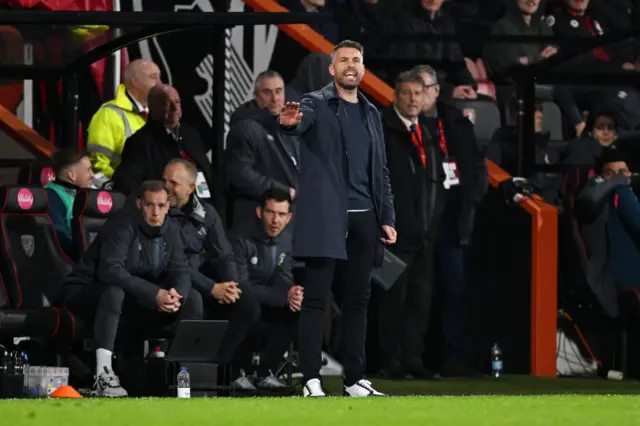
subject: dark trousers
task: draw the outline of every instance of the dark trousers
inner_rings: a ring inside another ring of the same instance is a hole
[[[314,378],[319,378],[322,361],[322,347],[324,326],[326,317],[325,313],[333,285],[334,294],[341,307],[340,357],[345,371],[345,385],[350,386],[364,377],[365,367],[365,347],[367,323],[367,309],[371,291],[371,272],[373,267],[376,244],[379,236],[377,219],[373,210],[349,213],[346,245],[348,260],[340,260],[325,258],[305,258],[305,269],[302,275],[301,284],[304,288],[304,297],[298,325],[298,343],[299,365],[305,381]]]
[[[466,362],[467,358],[468,338],[467,328],[468,294],[468,278],[469,262],[468,247],[459,245],[458,226],[458,216],[456,207],[447,207],[442,215],[437,242],[435,246],[435,254],[436,290],[441,300],[442,324],[442,330],[445,341],[445,359],[452,362]]]
[[[379,350],[381,361],[381,366],[391,368],[400,363],[406,366],[421,366],[425,337],[429,323],[433,285],[433,266],[434,258],[433,245],[427,242],[423,248],[416,252],[398,254],[401,260],[407,265],[406,269],[390,289],[386,291],[380,290],[377,309],[378,317]]]
[[[182,320],[201,320],[203,315],[203,303],[201,295],[193,289],[181,301],[181,307],[177,313],[166,313],[141,305],[133,295],[127,293],[122,287],[114,285],[92,285],[84,288],[70,295],[66,300],[65,305],[67,309],[81,318],[88,324],[93,324],[93,331],[96,342],[96,347],[113,351],[119,331],[126,327],[127,336],[139,336],[150,337],[153,333]]]
[[[259,377],[267,377],[271,372],[275,373],[283,357],[295,335],[295,331],[297,316],[286,307],[278,308],[267,306],[262,306],[249,291],[245,290],[237,302],[230,305],[220,305],[214,300],[210,300],[207,311],[211,316],[217,318],[226,317],[229,323],[222,340],[217,359],[220,363],[230,364],[235,372],[241,369],[248,371],[251,367],[251,361],[253,350],[261,349],[260,364],[258,372]]]

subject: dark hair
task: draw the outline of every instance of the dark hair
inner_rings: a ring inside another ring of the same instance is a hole
[[[66,170],[70,167],[80,162],[83,158],[87,157],[88,159],[89,155],[86,151],[78,151],[71,149],[61,149],[54,153],[52,160],[52,167],[56,177],[61,178]]]
[[[293,202],[289,191],[276,188],[270,188],[263,192],[261,198],[261,202],[260,204],[262,208],[265,208],[268,201],[283,202],[287,202],[289,205],[289,212],[292,202]]]
[[[331,59],[333,60],[336,53],[339,49],[346,48],[352,48],[358,50],[364,57],[364,49],[363,45],[355,41],[349,40],[344,40],[340,42],[339,42],[334,48],[331,54]]]
[[[596,121],[598,117],[607,117],[613,120],[615,126],[617,130],[619,124],[618,121],[619,118],[617,113],[610,106],[605,104],[601,106],[596,107],[589,111],[585,125],[585,131],[589,133],[593,131]]]
[[[168,194],[166,187],[162,181],[156,180],[147,180],[142,183],[140,187],[139,194],[139,199],[143,199],[146,193],[149,192],[155,193],[163,191]]]
[[[601,174],[607,164],[617,162],[624,162],[629,166],[629,157],[625,151],[618,148],[615,145],[604,149],[599,156],[596,161],[595,168],[596,173]]]
[[[397,76],[395,82],[395,91],[398,92],[403,84],[408,83],[415,83],[419,85],[424,88],[425,86],[424,81],[419,74],[409,71],[404,71]]]

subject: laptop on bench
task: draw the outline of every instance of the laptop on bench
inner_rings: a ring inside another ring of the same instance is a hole
[[[170,361],[181,362],[197,362],[214,363],[224,334],[228,325],[228,321],[215,321],[186,320],[179,322],[165,358]]]

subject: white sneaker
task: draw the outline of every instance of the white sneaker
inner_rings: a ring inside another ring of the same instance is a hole
[[[128,395],[127,391],[121,386],[118,376],[111,370],[104,366],[104,371],[97,375],[96,380],[91,391],[91,396],[106,397],[127,397]]]
[[[326,395],[322,387],[320,380],[316,378],[308,380],[303,387],[303,397],[325,397]]]
[[[371,387],[371,382],[367,380],[362,379],[357,382],[351,386],[344,386],[344,390],[343,395],[350,397],[366,397],[387,396]]]

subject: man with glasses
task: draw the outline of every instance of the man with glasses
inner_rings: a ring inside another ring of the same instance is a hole
[[[427,64],[414,68],[412,72],[421,77],[426,88],[422,110],[424,117],[427,144],[434,150],[435,160],[439,169],[433,207],[426,237],[434,243],[435,289],[442,297],[441,309],[443,333],[445,338],[445,361],[441,368],[442,376],[475,376],[479,374],[468,366],[467,300],[468,290],[469,251],[477,206],[483,198],[489,182],[484,157],[479,151],[472,124],[458,109],[439,101],[440,87],[436,71]]]

